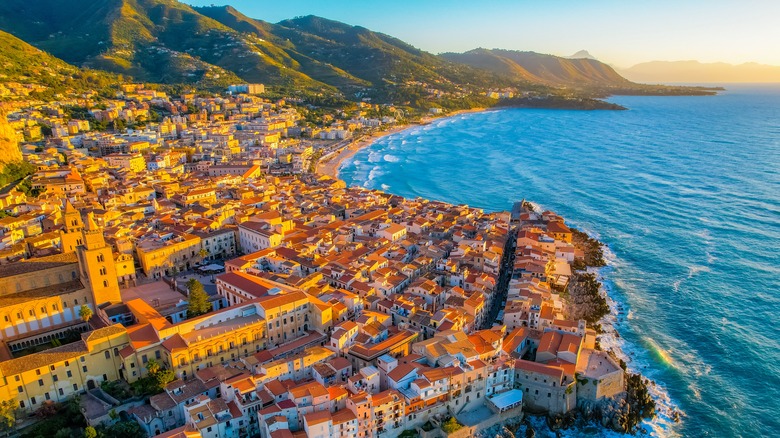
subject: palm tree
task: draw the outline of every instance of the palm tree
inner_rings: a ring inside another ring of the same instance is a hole
[[[209,251],[207,249],[203,248],[202,247],[198,253],[199,257],[200,255],[201,261],[207,257],[209,255]]]
[[[89,321],[93,315],[93,311],[86,305],[82,305],[79,311],[79,315],[81,319],[85,322]]]

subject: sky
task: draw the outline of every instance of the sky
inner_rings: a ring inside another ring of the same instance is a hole
[[[466,51],[477,47],[525,50],[567,56],[584,49],[602,61],[625,68],[641,62],[657,60],[697,60],[703,62],[726,62],[736,64],[747,62],[780,65],[780,0],[484,0],[383,0],[182,0],[194,6],[220,5],[229,4],[249,17],[274,22],[305,15],[315,15],[389,34],[422,49],[433,53]]]

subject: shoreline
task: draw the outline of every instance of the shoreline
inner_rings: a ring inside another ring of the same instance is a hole
[[[420,123],[407,123],[393,126],[387,130],[373,133],[369,135],[363,135],[357,138],[353,139],[345,146],[336,152],[325,161],[320,160],[317,164],[315,170],[315,174],[322,176],[327,176],[339,180],[339,170],[342,164],[363,149],[370,146],[375,142],[384,137],[418,126],[423,126],[435,120],[445,119],[471,113],[484,112],[491,110],[493,108],[473,108],[475,109],[460,110],[438,117],[425,118],[421,119]]]

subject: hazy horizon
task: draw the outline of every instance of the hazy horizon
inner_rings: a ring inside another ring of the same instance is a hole
[[[316,15],[388,34],[432,53],[461,52],[480,47],[532,51],[567,57],[580,50],[586,50],[598,59],[620,68],[628,68],[641,62],[698,60],[703,63],[723,62],[737,65],[750,62],[780,66],[780,51],[774,50],[768,42],[780,40],[780,28],[775,22],[780,13],[780,2],[771,4],[758,0],[735,1],[731,0],[691,1],[683,4],[669,0],[643,3],[629,3],[612,0],[539,2],[499,0],[484,5],[461,0],[418,2],[403,0],[392,2],[365,2],[297,0],[271,4],[248,0],[183,0],[193,6],[230,5],[249,17],[275,23],[295,16]]]

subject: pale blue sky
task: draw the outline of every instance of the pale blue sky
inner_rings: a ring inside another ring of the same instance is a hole
[[[603,61],[625,68],[642,61],[695,59],[704,62],[722,61],[732,63],[753,62],[780,65],[780,0],[535,0],[496,0],[492,1],[436,0],[333,1],[313,0],[183,0],[196,6],[229,4],[250,17],[272,22],[297,16],[312,14],[387,33],[429,52],[464,51],[477,47],[529,50],[566,56],[584,48]]]

